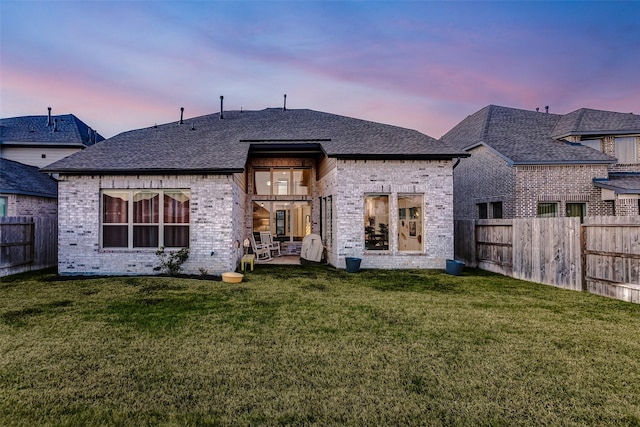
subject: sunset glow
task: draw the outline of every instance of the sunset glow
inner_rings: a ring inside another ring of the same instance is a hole
[[[184,106],[186,118],[219,111],[219,95],[225,95],[225,109],[258,109],[281,106],[286,92],[288,108],[307,108],[413,128],[437,138],[468,115],[489,104],[529,109],[549,105],[551,112],[563,114],[582,107],[640,113],[640,87],[637,76],[640,69],[640,2],[243,2],[218,1],[182,2],[130,2],[2,1],[1,5],[0,117],[45,114],[50,105],[55,114],[73,113],[107,138],[124,131],[179,119],[179,109]]]

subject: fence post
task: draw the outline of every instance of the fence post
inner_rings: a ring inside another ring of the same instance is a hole
[[[587,227],[584,226],[584,224],[580,224],[580,248],[581,270],[581,275],[580,279],[581,285],[581,289],[583,292],[587,291],[587,279],[586,281],[587,273],[586,269],[587,267],[586,256],[587,234]]]

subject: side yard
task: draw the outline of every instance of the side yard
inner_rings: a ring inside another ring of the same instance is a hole
[[[151,277],[65,278],[44,272],[7,277],[0,282],[0,425],[448,425],[640,425],[640,334],[640,305],[513,279],[470,268],[461,276],[451,276],[439,271],[363,271],[357,275],[321,266],[260,266],[240,284],[184,278]]]

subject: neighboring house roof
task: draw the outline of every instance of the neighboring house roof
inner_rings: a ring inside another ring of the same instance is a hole
[[[5,145],[30,146],[36,145],[59,146],[69,146],[76,147],[89,146],[104,140],[100,134],[93,130],[89,126],[72,114],[51,116],[50,124],[46,126],[49,121],[49,116],[26,116],[0,119],[0,144]]]
[[[631,172],[627,173],[621,172],[619,173],[610,173],[607,179],[599,178],[593,180],[595,186],[598,187],[608,189],[613,191],[617,194],[640,194],[640,174]]]
[[[640,134],[640,115],[629,113],[624,113],[582,108],[561,117],[555,126],[551,134],[552,137],[558,139],[573,135],[592,136],[611,135]]]
[[[269,108],[259,111],[224,111],[222,120],[219,113],[184,120],[184,124],[172,123],[122,133],[50,165],[44,170],[71,173],[89,173],[93,172],[122,173],[200,171],[223,173],[239,172],[243,170],[250,150],[279,150],[283,152],[310,151],[322,152],[331,157],[362,159],[449,159],[457,157],[468,157],[467,153],[414,130],[305,109],[287,110],[280,108]]]
[[[460,149],[468,150],[482,144],[487,145],[499,153],[511,164],[557,164],[580,163],[615,163],[616,159],[598,151],[580,144],[554,139],[551,135],[554,129],[563,116],[559,115],[492,105],[490,105],[466,118],[443,136],[442,140],[451,144]]]
[[[53,198],[57,198],[57,181],[52,178],[47,174],[40,172],[38,168],[13,161],[5,159],[0,159],[0,193],[5,194],[17,194],[44,197]]]

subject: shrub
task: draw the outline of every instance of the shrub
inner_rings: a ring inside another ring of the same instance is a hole
[[[160,265],[154,268],[154,271],[162,271],[167,274],[173,276],[178,275],[182,270],[182,266],[189,256],[189,248],[183,248],[177,251],[172,251],[166,252],[164,246],[155,252],[159,259]]]

